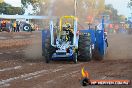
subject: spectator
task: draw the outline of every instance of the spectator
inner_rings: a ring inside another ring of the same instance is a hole
[[[5,31],[6,27],[6,21],[4,19],[1,24],[1,30],[4,31]]]
[[[11,22],[9,21],[8,20],[9,27],[9,31],[12,32],[13,31],[13,27]]]
[[[18,22],[17,21],[16,32],[19,32],[20,31],[19,26],[20,28],[20,23]]]
[[[0,32],[1,30],[1,20],[0,22]]]
[[[13,28],[15,33],[16,32],[16,28],[17,24],[16,26],[16,21],[13,23]]]
[[[11,26],[10,25],[10,21],[7,20],[6,23],[6,31],[9,32],[10,32]]]

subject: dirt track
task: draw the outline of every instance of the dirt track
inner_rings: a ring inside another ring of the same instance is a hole
[[[73,62],[61,61],[56,61],[49,63],[51,64],[47,64],[43,61],[43,57],[41,57],[41,35],[38,33],[33,33],[26,37],[27,39],[32,40],[31,43],[29,43],[20,47],[14,48],[4,47],[0,49],[0,88],[83,88],[80,84],[79,78],[80,80],[81,76],[81,68],[85,65],[85,69],[89,71],[91,80],[92,79],[128,79],[132,80],[132,53],[131,55],[132,49],[132,36],[123,34],[123,35],[118,34],[118,35],[112,34],[114,35],[109,35],[109,45],[107,58],[106,58],[102,61],[94,61],[94,60],[90,62],[78,62],[78,64],[73,64]],[[88,86],[85,88],[132,88],[132,85],[121,85],[123,86],[115,85],[117,86],[112,85],[108,85],[104,86]],[[16,40],[18,41],[21,40],[20,37]],[[5,40],[1,39],[0,42]],[[5,35],[11,35],[6,33]],[[4,35],[0,35],[3,38]],[[12,34],[15,35],[17,34]]]

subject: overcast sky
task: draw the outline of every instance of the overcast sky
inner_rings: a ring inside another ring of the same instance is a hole
[[[119,14],[122,14],[128,17],[129,16],[131,15],[129,14],[132,13],[132,10],[130,13],[130,10],[131,9],[127,8],[127,5],[128,1],[131,1],[129,0],[105,0],[105,3],[108,4],[112,4],[114,8],[116,8],[118,10]]]
[[[112,4],[114,7],[115,8],[118,10],[119,14],[122,14],[128,17],[129,15],[130,17],[130,14],[132,11],[130,13],[130,11],[127,7],[127,5],[128,1],[131,1],[129,0],[105,0],[105,3],[108,4]],[[5,2],[17,7],[20,7],[21,5],[21,0],[4,0]],[[29,10],[28,9],[28,11],[29,11]]]
[[[16,7],[20,7],[21,5],[21,0],[4,0],[5,2],[10,4]]]

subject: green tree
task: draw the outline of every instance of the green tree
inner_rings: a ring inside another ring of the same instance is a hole
[[[45,15],[48,11],[49,6],[49,2],[52,0],[21,0],[23,8],[26,9],[27,9],[29,5],[32,5],[33,9],[31,9],[35,12],[33,14],[37,15],[37,14],[41,15]],[[44,10],[46,11],[43,11]]]
[[[14,7],[4,2],[0,3],[0,14],[4,13],[3,14],[13,15],[17,14],[21,15],[25,13],[25,10],[23,8],[19,7]]]
[[[132,0],[130,0],[128,3],[128,8],[132,9]]]
[[[103,14],[105,15],[109,15],[110,19],[111,22],[115,23],[119,22],[120,16],[119,18],[118,12],[113,6],[112,4],[109,4],[105,6],[105,10]]]

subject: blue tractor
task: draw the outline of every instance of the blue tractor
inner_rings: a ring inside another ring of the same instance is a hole
[[[88,61],[93,60],[91,59],[95,57],[98,58],[103,59],[104,55],[105,57],[107,46],[107,40],[105,36],[104,29],[103,19],[102,22],[102,26],[101,30],[92,29],[80,30],[76,30],[78,29],[78,25],[77,18],[73,16],[64,16],[60,18],[59,22],[56,26],[53,24],[53,20],[50,21],[50,25],[49,29],[51,30],[43,30],[42,33],[42,55],[44,56],[46,63],[48,63],[52,60],[59,60],[66,59],[71,60],[75,63],[77,63],[78,60]]]

